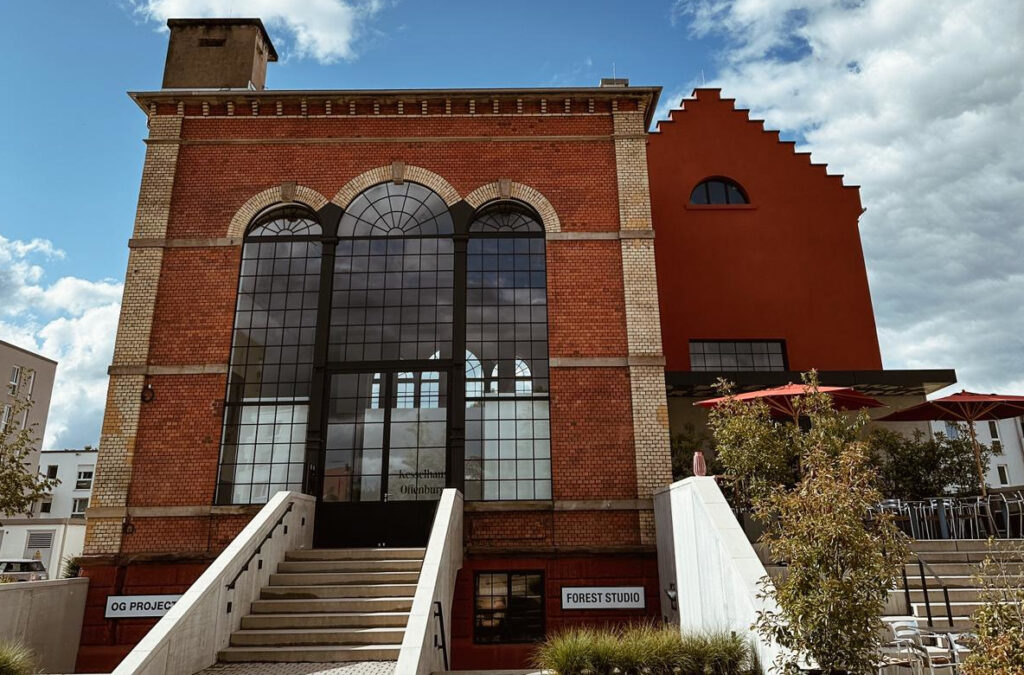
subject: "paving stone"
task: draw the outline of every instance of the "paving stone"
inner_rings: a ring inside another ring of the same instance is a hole
[[[195,675],[394,675],[396,663],[392,661],[383,662],[325,663],[240,663],[218,664],[199,672]]]

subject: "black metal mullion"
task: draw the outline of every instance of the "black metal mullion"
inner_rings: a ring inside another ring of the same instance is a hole
[[[452,354],[452,364],[449,371],[448,394],[448,439],[446,457],[446,487],[453,487],[465,493],[466,400],[467,294],[468,229],[473,216],[473,209],[466,202],[460,202],[451,208],[455,232],[454,239],[454,268]]]
[[[381,372],[381,398],[384,412],[383,419],[381,469],[381,494],[380,501],[388,501],[388,485],[391,427],[391,413],[394,402],[398,371]]]

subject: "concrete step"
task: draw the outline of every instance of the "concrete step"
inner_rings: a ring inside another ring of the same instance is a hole
[[[416,584],[376,584],[372,585],[358,584],[347,584],[343,585],[308,585],[286,586],[272,586],[264,587],[261,592],[261,599],[311,599],[344,598],[391,597],[413,597],[416,588]]]
[[[944,585],[950,589],[957,588],[978,588],[978,583],[973,575],[953,574],[944,574],[940,576]],[[923,587],[920,579],[915,570],[915,576],[908,575],[908,585],[911,589]],[[930,575],[926,575],[926,581],[929,589],[936,589],[941,588],[935,578]]]
[[[954,618],[961,617],[968,618],[981,607],[983,603],[977,602],[951,602],[950,604]],[[912,603],[913,615],[919,617],[923,617],[927,615],[927,610],[924,602],[916,603]],[[937,604],[933,602],[931,606],[933,617],[946,617],[944,603]]]
[[[929,562],[924,574],[928,575],[928,566],[936,574],[940,576],[972,576],[982,571],[981,563],[976,562]],[[917,563],[907,563],[906,570],[908,576],[920,576],[920,571]],[[1007,570],[1015,572],[1024,571],[1024,565],[1016,563],[1003,563]]]
[[[301,663],[319,663],[365,661],[397,661],[401,644],[399,643],[388,645],[320,646],[302,646],[275,648],[230,647],[219,652],[217,660],[228,663],[245,662]]]
[[[410,612],[412,605],[412,595],[405,597],[330,598],[282,599],[273,599],[257,600],[252,603],[250,611],[254,614],[318,614],[368,612]]]
[[[329,572],[299,573],[293,572],[272,574],[269,582],[271,586],[298,586],[361,584],[365,585],[388,584],[415,584],[419,577],[419,571],[375,571],[373,572]]]
[[[285,561],[278,564],[277,573],[307,573],[330,572],[354,572],[375,571],[384,572],[413,571],[418,572],[423,564],[421,559],[396,560],[322,560],[300,561]]]
[[[978,602],[981,590],[976,588],[951,587],[947,586],[950,602]],[[933,584],[929,586],[928,596],[933,606],[938,603],[944,607],[944,595],[942,589]],[[925,594],[923,590],[911,588],[909,591],[911,602],[923,602]],[[890,591],[890,594],[895,594],[901,599],[905,599],[905,592],[901,589]]]
[[[234,632],[230,639],[230,645],[240,647],[321,646],[362,645],[380,645],[401,644],[405,628],[385,627],[358,628],[283,629],[265,630],[242,630]]]
[[[988,544],[985,540],[973,539],[950,540],[945,538],[935,540],[912,540],[909,544],[910,551],[921,552],[977,551],[983,551],[988,550]],[[992,548],[996,550],[1002,550],[1019,551],[1024,550],[1024,539],[1000,539],[992,541]]]
[[[304,613],[271,613],[251,614],[242,618],[241,629],[248,630],[318,628],[383,627],[406,627],[408,620],[409,612],[347,612],[316,614]]]
[[[343,561],[366,560],[422,560],[425,550],[424,548],[352,548],[348,549],[305,549],[286,552],[285,561]]]
[[[882,617],[882,621],[901,620],[913,620],[917,622],[920,628],[936,632],[964,632],[971,631],[974,626],[973,622],[970,618],[964,617],[954,617],[953,625],[951,626],[946,616],[939,617],[935,617],[933,621],[933,626],[929,627],[926,618],[908,616],[902,613],[887,615]]]
[[[930,551],[917,553],[921,559],[930,563],[979,563],[988,558],[1017,564],[1024,563],[1024,556],[1020,552],[1007,550],[988,551],[982,548],[976,550],[942,551]]]

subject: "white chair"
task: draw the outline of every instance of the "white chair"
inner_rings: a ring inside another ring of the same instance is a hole
[[[932,675],[939,673],[950,673],[955,674],[959,672],[959,668],[951,641],[947,635],[922,630],[916,620],[910,619],[887,620],[894,639],[893,643],[907,648],[915,653],[919,657],[922,671]]]

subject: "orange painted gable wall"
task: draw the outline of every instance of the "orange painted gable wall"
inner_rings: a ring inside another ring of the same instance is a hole
[[[669,371],[690,370],[688,344],[690,339],[785,339],[792,370],[874,370],[882,367],[858,227],[861,210],[858,187],[844,187],[840,176],[827,176],[824,165],[812,165],[809,153],[795,153],[792,142],[780,142],[778,132],[764,130],[763,122],[750,120],[745,110],[736,110],[731,99],[721,99],[719,90],[700,89],[649,136],[648,161],[664,347]],[[750,206],[691,206],[688,199],[693,186],[711,176],[728,176],[742,185],[750,197]]]

